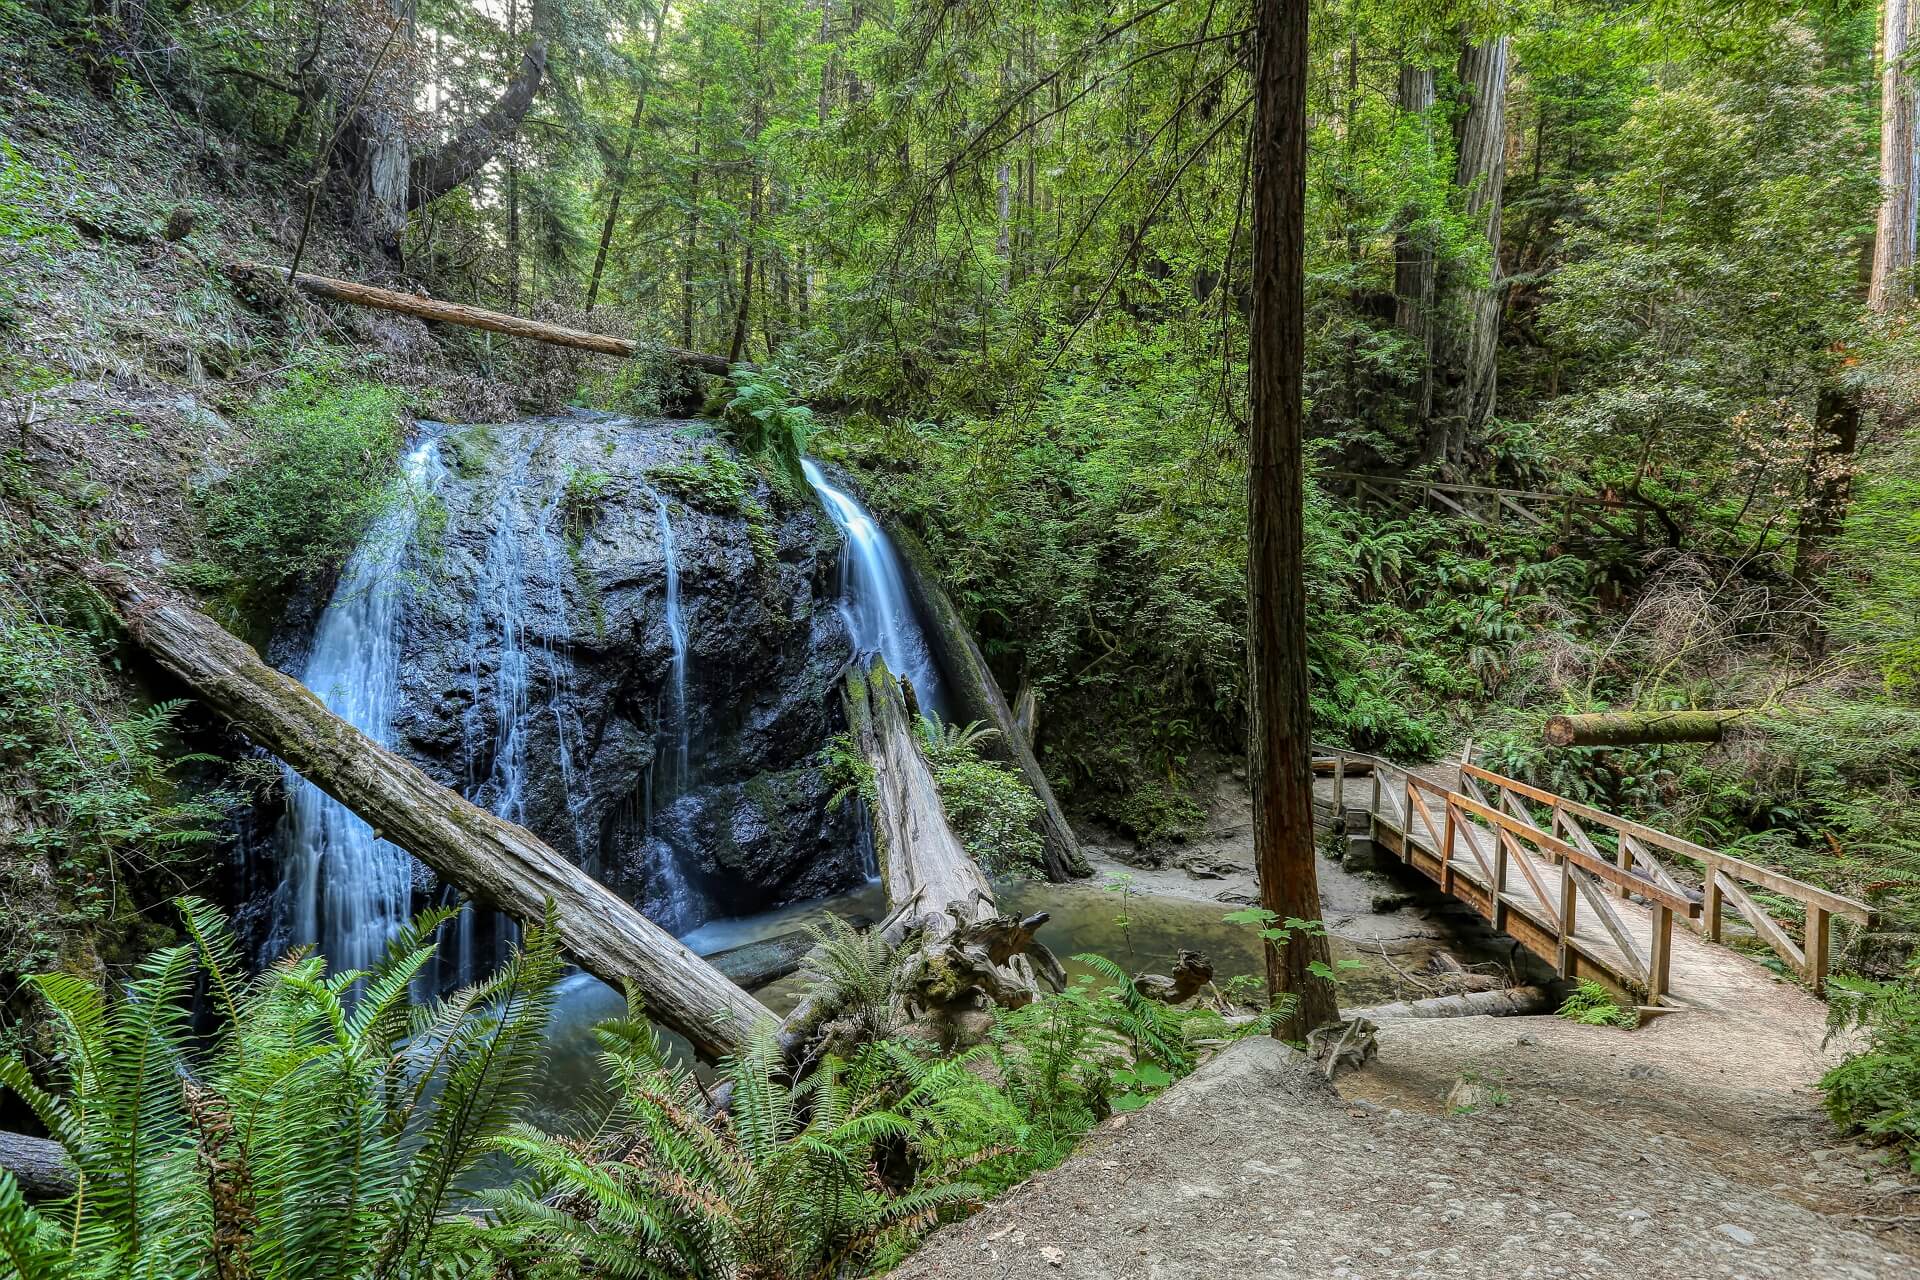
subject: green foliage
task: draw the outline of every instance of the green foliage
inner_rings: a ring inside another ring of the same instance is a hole
[[[1638,1026],[1639,1016],[1636,1010],[1619,1005],[1605,987],[1591,980],[1582,980],[1562,1004],[1557,1012],[1561,1016],[1583,1025],[1633,1028]]]
[[[707,447],[697,461],[668,464],[648,469],[647,480],[661,490],[678,496],[699,509],[743,519],[757,565],[768,571],[777,563],[778,549],[772,515],[758,497],[755,470],[722,449]]]
[[[587,1142],[562,1141],[522,1125],[497,1143],[530,1177],[511,1188],[482,1197],[499,1221],[488,1235],[503,1252],[556,1276],[764,1277],[779,1280],[857,1273],[941,1220],[968,1210],[980,1193],[952,1175],[989,1154],[1013,1130],[1013,1115],[998,1092],[971,1070],[981,1054],[931,1061],[906,1045],[885,1041],[866,1045],[849,1061],[826,1057],[801,1084],[787,1084],[772,1027],[763,1027],[721,1073],[732,1107],[724,1116],[710,1113],[708,1091],[689,1068],[670,1063],[636,1004],[625,1021],[604,1025],[597,1031],[617,1094],[610,1112]]]
[[[999,732],[978,722],[962,727],[945,724],[923,712],[917,725],[923,749],[949,821],[966,852],[991,875],[1039,875],[1044,863],[1044,846],[1037,827],[1042,805],[1016,768],[981,756],[978,744]]]
[[[256,405],[248,420],[250,457],[225,479],[205,492],[201,500],[214,561],[231,587],[231,602],[243,616],[276,604],[298,581],[314,579],[338,567],[395,499],[394,468],[402,442],[400,396],[390,388],[368,381],[356,381],[344,366],[317,361],[294,370],[283,387]]]
[[[66,1077],[59,1091],[43,1089],[16,1058],[0,1064],[0,1078],[64,1146],[80,1177],[76,1192],[65,1200],[28,1208],[10,1182],[0,1186],[0,1247],[42,1274],[75,1277],[175,1276],[212,1271],[215,1251],[237,1273],[261,1277],[428,1276],[476,1252],[471,1226],[448,1211],[476,1190],[483,1162],[529,1093],[550,1010],[552,986],[564,970],[551,929],[530,929],[517,955],[491,977],[429,1006],[411,1005],[412,983],[433,956],[430,934],[452,913],[430,913],[402,932],[372,971],[327,974],[323,958],[296,953],[250,978],[226,922],[204,902],[181,901],[189,941],[156,954],[124,990],[109,994],[78,978],[54,973],[35,982],[60,1019]],[[216,1028],[208,1038],[191,1034],[195,983],[203,981]]]
[[[1852,1031],[1865,1037],[1865,1045],[1823,1076],[1820,1082],[1830,1117],[1844,1130],[1890,1146],[1903,1153],[1913,1171],[1920,1174],[1920,970],[1885,982],[1839,977],[1829,978],[1829,1038]]]
[[[711,400],[708,411],[718,418],[722,430],[744,456],[761,464],[776,491],[789,501],[798,501],[805,484],[801,466],[812,424],[812,410],[797,402],[786,384],[772,370],[737,369]]]
[[[876,776],[873,767],[865,758],[852,734],[844,731],[830,738],[818,756],[825,783],[832,789],[826,808],[833,809],[851,795],[858,795],[864,803],[871,804],[875,801]]]
[[[569,466],[565,475],[559,509],[563,532],[570,550],[576,558],[587,534],[598,516],[612,478],[608,473],[594,469]]]

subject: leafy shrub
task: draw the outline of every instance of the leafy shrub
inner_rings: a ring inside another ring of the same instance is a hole
[[[783,497],[796,500],[806,489],[801,464],[813,423],[811,410],[799,403],[775,371],[740,368],[719,388],[707,410],[720,421],[721,429],[745,457],[768,463],[768,479]]]
[[[963,728],[946,725],[922,712],[918,727],[923,747],[950,823],[966,852],[991,875],[1037,875],[1044,864],[1044,847],[1036,825],[1041,813],[1041,803],[1015,768],[981,757],[977,744],[999,731],[974,723]]]
[[[16,1058],[0,1064],[0,1076],[63,1145],[80,1178],[74,1195],[50,1204],[27,1206],[10,1177],[0,1177],[0,1250],[25,1277],[71,1278],[216,1274],[260,1277],[428,1276],[479,1250],[473,1224],[449,1211],[474,1191],[485,1159],[528,1094],[546,1032],[552,988],[564,970],[552,930],[530,928],[518,953],[493,976],[429,1007],[410,1004],[411,984],[434,954],[429,937],[452,913],[430,912],[401,933],[372,971],[327,974],[324,959],[296,952],[256,977],[248,977],[234,935],[206,903],[181,901],[189,942],[157,953],[122,992],[109,993],[68,974],[41,976],[34,983],[61,1020],[68,1074],[59,1093],[43,1089]],[[217,1028],[207,1040],[193,1035],[193,996],[200,978]]]
[[[1560,1016],[1584,1025],[1633,1028],[1638,1026],[1639,1016],[1636,1010],[1619,1005],[1605,987],[1593,980],[1581,980],[1557,1011]]]
[[[669,1062],[661,1042],[635,1004],[626,1019],[596,1029],[616,1092],[611,1111],[587,1143],[552,1138],[523,1124],[498,1143],[531,1176],[514,1187],[482,1196],[500,1220],[489,1234],[497,1247],[551,1275],[667,1275],[698,1280],[744,1277],[785,1280],[854,1273],[902,1249],[942,1218],[963,1213],[979,1199],[977,1188],[951,1180],[954,1174],[996,1151],[1014,1134],[1016,1116],[1001,1094],[973,1071],[984,1051],[941,1060],[894,1040],[865,1045],[847,1062],[829,1056],[800,1084],[788,1084],[772,1026],[763,1026],[722,1072],[732,1111],[715,1115],[708,1091],[689,1067]]]
[[[1866,1046],[1826,1073],[1819,1082],[1831,1118],[1844,1130],[1894,1147],[1904,1153],[1913,1172],[1920,1173],[1920,969],[1902,978],[1883,982],[1837,976],[1829,979],[1829,1036],[1854,1028],[1866,1034]]]
[[[352,379],[337,365],[313,362],[298,369],[283,388],[265,399],[249,416],[252,457],[203,496],[203,507],[214,558],[236,588],[233,603],[243,609],[273,606],[297,582],[330,572],[346,559],[375,520],[389,508],[395,493],[395,463],[402,441],[399,394],[386,386]]]

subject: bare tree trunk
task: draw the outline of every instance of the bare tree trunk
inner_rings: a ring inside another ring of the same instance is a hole
[[[1484,282],[1452,271],[1443,283],[1442,315],[1446,318],[1436,341],[1439,382],[1434,413],[1420,461],[1446,463],[1462,460],[1474,435],[1492,418],[1496,396],[1497,344],[1503,297],[1499,265],[1506,136],[1506,100],[1511,37],[1503,36],[1485,44],[1467,46],[1462,52],[1457,73],[1469,100],[1456,128],[1456,184],[1464,193],[1466,218],[1484,234],[1489,247],[1489,276]]]
[[[1814,418],[1818,442],[1808,463],[1807,488],[1796,531],[1794,577],[1816,610],[1827,599],[1822,581],[1831,559],[1831,543],[1844,525],[1851,498],[1854,467],[1862,410],[1859,393],[1850,387],[1830,386],[1821,389]],[[1819,644],[1818,620],[1810,632]]]
[[[644,994],[650,1015],[687,1037],[698,1052],[712,1059],[741,1049],[752,1026],[772,1015],[673,937],[523,828],[496,817],[429,779],[420,769],[336,717],[301,683],[263,663],[255,651],[185,602],[137,585],[118,571],[94,565],[87,576],[117,608],[132,640],[235,727],[375,827],[377,834],[403,848],[478,901],[528,923],[550,917],[570,959],[615,986],[630,980]]]
[[[1249,765],[1254,811],[1254,839],[1262,905],[1280,921],[1320,919],[1313,827],[1304,560],[1304,416],[1303,412],[1305,195],[1307,116],[1305,94],[1309,55],[1308,0],[1260,0],[1256,9],[1255,107],[1252,130],[1253,292],[1250,336],[1249,473]],[[1339,1016],[1332,982],[1308,967],[1329,957],[1325,935],[1296,928],[1286,941],[1267,943],[1267,977],[1273,995],[1295,997],[1295,1009],[1274,1031],[1279,1038],[1293,1040]]]
[[[1881,90],[1880,203],[1878,211],[1868,301],[1871,308],[1885,313],[1912,298],[1912,283],[1908,276],[1915,262],[1916,212],[1920,210],[1920,171],[1916,170],[1916,86],[1912,68],[1906,64],[1919,5],[1912,0],[1883,0],[1880,71]]]
[[[757,168],[750,182],[749,217],[744,239],[742,258],[741,283],[729,352],[729,363],[737,363],[743,358],[747,338],[756,263],[757,232],[760,220],[762,195],[762,180]]]
[[[1726,729],[1751,717],[1752,708],[1728,709],[1601,713],[1551,716],[1543,726],[1543,740],[1550,746],[1602,746],[1683,742],[1717,742]]]
[[[631,162],[642,123],[652,79],[657,69],[660,44],[669,13],[671,0],[662,0],[655,16],[649,51],[649,64],[636,95],[635,104],[618,167],[608,178],[608,204],[591,272],[584,310],[589,315],[595,306],[610,245],[616,226],[625,187],[631,176]]]
[[[681,340],[683,345],[690,348],[694,342],[694,295],[695,263],[701,226],[700,208],[701,188],[701,162],[703,105],[696,109],[693,124],[692,168],[687,229],[683,245],[681,273]],[[702,80],[696,88],[696,100],[703,103],[704,85]]]
[[[1414,399],[1415,422],[1425,425],[1433,413],[1433,312],[1436,282],[1436,252],[1431,235],[1423,229],[1410,225],[1417,212],[1411,208],[1402,212],[1402,224],[1395,237],[1395,325],[1414,343],[1421,355],[1421,369]],[[1424,127],[1433,128],[1430,113],[1436,102],[1433,70],[1403,65],[1399,75],[1399,106],[1405,114],[1428,116]]]
[[[882,927],[883,938],[912,947],[897,986],[916,1025],[944,1043],[978,1039],[985,1032],[990,1004],[1018,1007],[1032,1002],[1042,981],[1057,990],[1065,982],[1062,969],[1033,933],[1050,919],[1044,912],[1018,921],[999,913],[990,881],[962,846],[949,825],[936,782],[920,748],[906,691],[878,656],[848,673],[844,692],[848,726],[870,773],[870,784],[864,789],[873,839],[891,915]],[[833,1014],[833,990],[822,986],[800,1003],[783,1027],[783,1046],[796,1057]]]

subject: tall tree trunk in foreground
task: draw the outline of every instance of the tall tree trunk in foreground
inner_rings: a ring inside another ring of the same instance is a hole
[[[1463,459],[1474,437],[1492,417],[1496,400],[1497,344],[1502,305],[1499,258],[1505,158],[1507,84],[1511,37],[1501,36],[1488,43],[1466,46],[1459,61],[1458,75],[1469,102],[1456,127],[1455,184],[1464,192],[1467,221],[1482,231],[1490,248],[1489,276],[1485,282],[1452,271],[1444,285],[1443,327],[1437,337],[1439,386],[1420,461],[1446,464]]]
[[[1321,916],[1314,848],[1304,575],[1304,479],[1302,379],[1304,351],[1304,269],[1308,40],[1308,0],[1260,0],[1256,18],[1255,116],[1252,129],[1253,265],[1249,426],[1249,766],[1261,904],[1278,918],[1317,921]],[[1338,1016],[1334,985],[1308,968],[1328,959],[1327,941],[1297,928],[1286,942],[1267,944],[1268,981],[1273,994],[1297,997],[1295,1012],[1275,1029],[1278,1037],[1293,1040]]]
[[[428,778],[420,769],[335,716],[303,684],[265,664],[253,649],[183,601],[139,585],[117,570],[95,566],[87,577],[117,608],[132,640],[208,705],[254,741],[477,901],[504,911],[524,923],[550,916],[568,958],[612,985],[630,981],[644,995],[649,1014],[683,1035],[708,1059],[741,1050],[753,1025],[773,1015],[674,938],[525,829],[489,813]]]
[[[1427,423],[1433,411],[1433,373],[1434,337],[1432,316],[1436,284],[1436,252],[1431,233],[1410,224],[1420,211],[1412,207],[1402,211],[1401,226],[1395,235],[1395,325],[1418,348],[1422,359],[1419,381],[1414,398],[1415,422]],[[1434,73],[1431,69],[1403,65],[1399,72],[1398,105],[1406,115],[1427,115],[1435,105]],[[1433,128],[1430,116],[1426,127]]]

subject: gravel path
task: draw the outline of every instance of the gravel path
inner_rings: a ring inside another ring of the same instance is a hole
[[[1678,1131],[1659,1132],[1650,1121],[1662,1108],[1595,1107],[1612,1093],[1672,1088],[1674,1082],[1589,1055],[1590,1076],[1567,1082],[1558,1073],[1594,1045],[1631,1040],[1627,1033],[1560,1023],[1569,1040],[1541,1019],[1455,1019],[1435,1038],[1422,1023],[1396,1023],[1382,1031],[1384,1063],[1343,1082],[1344,1100],[1271,1040],[1237,1044],[1141,1113],[1107,1121],[1072,1159],[936,1236],[893,1275],[914,1280],[1039,1277],[1133,1280],[1218,1277],[1589,1277],[1682,1280],[1693,1277],[1905,1277],[1920,1274],[1920,1250],[1912,1237],[1875,1236],[1851,1216],[1871,1197],[1872,1162],[1844,1148],[1785,1164],[1796,1148],[1825,1137],[1807,1124],[1788,1124],[1771,1150],[1694,1141],[1725,1107]],[[1487,1076],[1505,1100],[1464,1113],[1447,1110],[1437,1067],[1460,1052],[1464,1038],[1484,1054],[1504,1043],[1508,1077]],[[1386,1106],[1361,1097],[1375,1076],[1424,1106]]]

